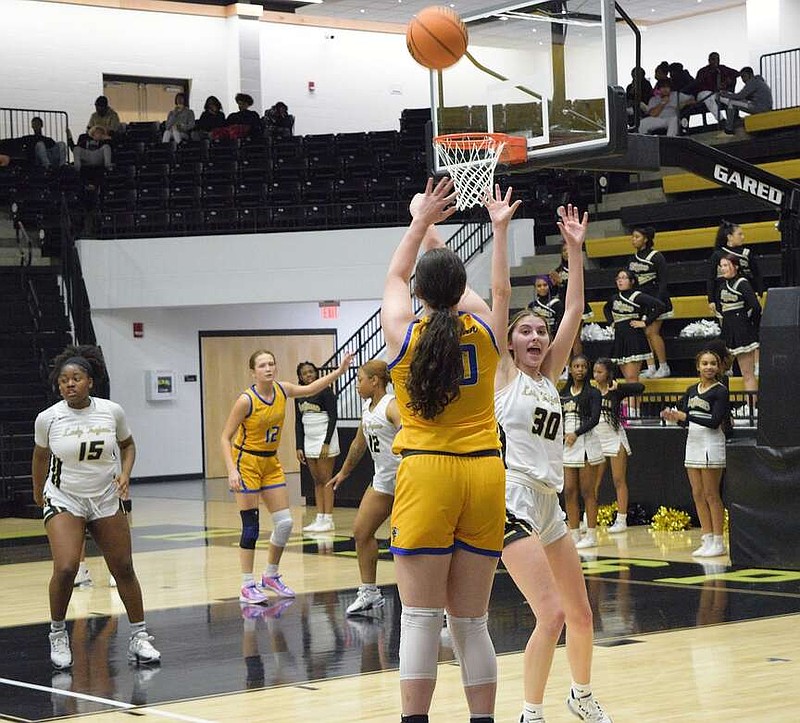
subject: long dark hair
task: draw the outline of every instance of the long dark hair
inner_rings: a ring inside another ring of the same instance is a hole
[[[570,372],[569,370],[564,391],[564,396],[575,401],[578,411],[579,419],[583,422],[588,419],[591,412],[590,405],[591,385],[589,380],[589,376],[591,369],[591,364],[588,358],[583,354],[576,354],[571,359],[569,363]],[[587,365],[587,374],[582,383],[582,388],[579,394],[575,398],[571,394],[572,387],[575,382],[571,372],[571,365],[578,359],[584,360]]]
[[[654,240],[656,232],[654,228],[649,226],[644,227],[640,226],[632,228],[632,233],[637,232],[641,234],[645,239],[645,250],[651,250],[654,244]]]
[[[715,242],[715,248],[721,248],[727,244],[728,238],[739,225],[735,223],[722,219],[717,231]]]
[[[53,359],[53,366],[49,379],[54,388],[58,388],[58,379],[63,368],[68,362],[80,367],[95,383],[104,382],[107,378],[107,371],[102,352],[98,347],[91,345],[69,345],[60,354]]]
[[[410,399],[408,406],[414,413],[425,419],[433,419],[442,412],[449,403],[458,398],[464,371],[460,345],[463,323],[453,310],[465,291],[466,285],[466,271],[462,261],[451,250],[441,247],[426,252],[417,263],[415,277],[415,293],[418,298],[426,302],[430,309],[430,315],[418,338],[406,383]]]
[[[621,418],[620,412],[621,400],[618,396],[612,393],[607,398],[610,403],[606,408],[609,414],[611,426],[615,431],[619,429]],[[605,368],[607,376],[606,380],[608,385],[612,383],[616,377],[616,365],[611,358],[601,357],[595,361],[595,365],[600,365]]]

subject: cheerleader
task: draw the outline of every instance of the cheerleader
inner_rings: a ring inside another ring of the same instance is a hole
[[[364,401],[362,419],[341,469],[327,484],[335,491],[347,479],[368,449],[375,465],[372,485],[367,488],[361,501],[353,526],[361,582],[356,599],[346,610],[347,615],[358,615],[384,606],[384,598],[376,583],[378,552],[378,545],[375,535],[376,531],[390,515],[393,503],[396,472],[401,458],[391,452],[392,443],[401,423],[395,396],[386,392],[390,379],[386,362],[372,359],[358,369],[358,393]]]
[[[628,261],[628,269],[636,274],[639,291],[659,299],[665,305],[665,311],[645,327],[645,334],[652,353],[647,360],[648,367],[640,376],[647,378],[661,378],[669,376],[671,371],[667,362],[665,344],[660,332],[663,320],[674,316],[672,305],[667,285],[667,263],[663,253],[654,249],[655,230],[651,227],[633,228],[631,241],[636,254]]]
[[[564,313],[564,304],[558,293],[553,293],[549,278],[545,276],[536,276],[535,285],[536,296],[526,307],[534,314],[544,320],[551,338],[555,336]]]
[[[332,388],[328,387],[321,392],[295,401],[295,429],[297,458],[301,465],[307,465],[314,482],[317,513],[315,520],[302,529],[306,532],[332,532],[335,528],[333,517],[333,489],[326,485],[332,476],[336,458],[340,452],[336,425],[338,418],[336,396]],[[307,385],[318,379],[320,375],[319,369],[308,360],[297,365],[298,382],[302,385]]]
[[[728,389],[721,383],[722,365],[720,358],[713,351],[705,350],[696,355],[696,364],[700,380],[688,388],[677,407],[663,410],[660,416],[667,421],[677,422],[688,427],[685,457],[685,464],[700,525],[702,545],[691,553],[697,557],[716,557],[726,554],[723,538],[724,509],[720,493],[720,482],[726,463],[725,434],[724,429],[730,414]]]
[[[569,526],[578,549],[597,546],[596,526],[597,512],[597,499],[595,489],[596,472],[592,468],[603,463],[604,459],[600,440],[595,431],[601,417],[601,397],[599,391],[589,384],[587,378],[589,367],[588,359],[583,355],[575,355],[570,362],[568,378],[560,397],[564,418],[564,492]],[[587,520],[586,536],[580,538],[580,504],[579,494],[583,498]]]
[[[618,365],[623,376],[627,382],[638,382],[641,363],[649,357],[650,349],[644,329],[664,311],[665,305],[658,299],[635,289],[637,282],[636,276],[629,269],[619,269],[615,281],[618,292],[604,305],[604,314],[607,321],[614,326],[615,334],[610,357]]]
[[[717,315],[717,289],[721,282],[721,273],[719,265],[722,258],[726,256],[732,256],[738,259],[740,272],[749,282],[756,294],[761,294],[764,290],[764,284],[757,258],[749,247],[744,246],[745,236],[743,229],[739,225],[723,220],[718,229],[716,237],[714,250],[709,260],[709,265],[707,281],[707,296],[710,310]]]
[[[721,281],[716,290],[715,304],[722,318],[722,337],[727,347],[738,362],[742,374],[745,391],[757,392],[758,385],[755,373],[755,357],[759,344],[758,340],[761,315],[761,307],[751,285],[739,272],[739,259],[734,256],[726,256],[721,259],[719,264],[722,276]]]
[[[567,289],[570,271],[569,266],[569,256],[568,249],[566,244],[562,244],[561,253],[561,260],[559,264],[549,275],[551,283],[555,288],[559,296],[566,298]],[[584,301],[583,313],[581,319],[572,348],[572,354],[581,354],[583,350],[581,337],[581,333],[583,322],[588,321],[592,318],[592,310],[588,303]]]
[[[625,430],[622,424],[621,403],[624,398],[642,394],[645,386],[640,383],[617,383],[614,377],[614,365],[610,358],[599,358],[593,366],[593,379],[601,395],[601,418],[595,430],[600,440],[604,458],[602,463],[596,467],[596,478],[595,491],[598,492],[604,475],[607,457],[610,461],[618,508],[615,523],[609,527],[608,532],[613,534],[625,532],[627,528],[628,490],[626,477],[628,457],[632,454]]]
[[[506,472],[506,520],[502,561],[535,615],[535,627],[526,646],[523,666],[524,702],[521,723],[541,723],[544,719],[543,700],[556,646],[566,622],[566,651],[573,682],[566,701],[570,711],[580,719],[608,723],[612,721],[595,699],[591,686],[593,634],[592,612],[580,563],[557,496],[564,486],[564,453],[561,404],[555,382],[568,359],[584,305],[581,249],[589,220],[585,214],[581,222],[577,209],[560,209],[559,228],[565,240],[576,278],[567,290],[565,313],[557,335],[551,340],[544,320],[526,310],[516,315],[508,328],[506,345],[496,377],[495,411],[504,441]]]

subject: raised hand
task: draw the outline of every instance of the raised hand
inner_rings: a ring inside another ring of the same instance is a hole
[[[578,208],[569,203],[566,208],[564,206],[560,206],[557,211],[560,220],[556,223],[560,232],[568,248],[573,247],[581,248],[584,241],[588,227],[588,213],[585,211],[581,220]]]
[[[354,358],[354,354],[348,350],[344,354],[340,362],[338,369],[339,373],[344,373],[350,366]]]
[[[507,225],[522,202],[518,199],[510,204],[513,189],[509,186],[505,194],[502,194],[499,184],[495,184],[494,198],[487,189],[486,197],[484,203],[488,211],[491,220],[494,226],[507,226]]]
[[[433,178],[429,178],[424,192],[416,194],[409,205],[409,210],[413,219],[432,225],[445,220],[454,214],[457,209],[454,203],[457,193],[453,190],[454,185],[452,180],[448,177],[443,177],[434,187]]]

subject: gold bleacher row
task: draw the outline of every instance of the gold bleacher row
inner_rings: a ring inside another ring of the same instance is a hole
[[[682,319],[714,318],[714,316],[709,307],[706,295],[697,295],[695,296],[687,296],[675,297],[671,298],[674,314],[673,318]],[[594,301],[589,304],[592,310],[593,317],[589,322],[605,322],[605,318],[603,314],[603,308],[606,302],[604,301]],[[766,293],[760,297],[760,302],[763,308],[766,300]]]
[[[668,378],[650,379],[640,379],[645,387],[645,392],[662,394],[673,393],[684,393],[689,386],[697,381],[697,377],[666,377]],[[729,377],[729,390],[733,392],[744,392],[743,377]]]
[[[672,194],[713,189],[722,186],[719,183],[705,179],[692,173],[680,173],[663,177],[662,182],[664,193]],[[759,168],[785,179],[800,179],[800,159],[789,160],[758,164]]]
[[[746,132],[755,132],[800,126],[800,107],[795,107],[750,115],[745,118],[744,124]]]
[[[700,228],[661,232],[657,234],[655,247],[661,252],[713,247],[716,237],[717,227]],[[585,240],[588,258],[595,258],[619,256],[629,256],[633,254],[630,235]],[[746,245],[780,241],[780,234],[773,220],[765,222],[749,223],[740,225],[745,235]]]

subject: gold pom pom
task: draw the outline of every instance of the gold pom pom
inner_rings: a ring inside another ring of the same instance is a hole
[[[724,517],[723,530],[724,534],[728,534],[729,532],[729,511],[726,507],[724,510]]]
[[[597,513],[597,524],[600,526],[609,526],[613,524],[618,508],[617,502],[615,500],[613,503],[606,505],[599,505]]]
[[[651,522],[651,526],[654,530],[663,531],[681,531],[689,528],[691,519],[689,514],[681,510],[666,507],[662,505],[653,517]]]

